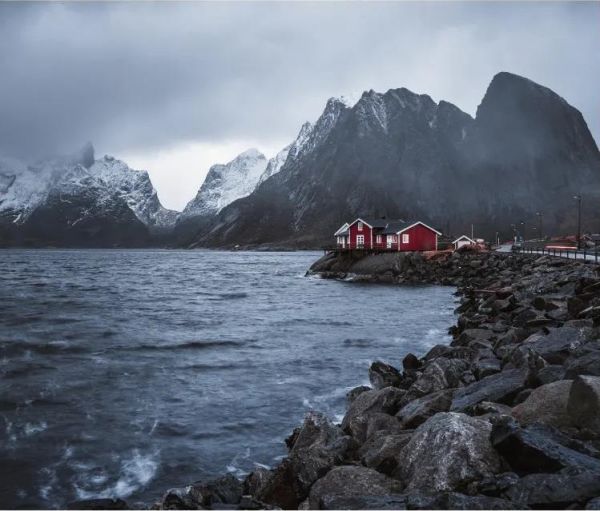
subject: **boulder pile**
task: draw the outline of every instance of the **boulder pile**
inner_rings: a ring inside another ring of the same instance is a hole
[[[323,277],[378,282],[440,283],[457,286],[460,298],[457,323],[449,329],[453,339],[450,345],[437,345],[421,357],[407,353],[400,369],[379,361],[370,367],[371,387],[357,387],[348,394],[348,409],[340,426],[318,413],[311,413],[287,440],[289,454],[274,470],[258,469],[241,482],[230,476],[167,492],[156,509],[504,509],[559,508],[600,509],[600,268],[592,264],[548,257],[459,251],[430,259],[417,254],[382,254],[360,258],[348,255],[327,255],[310,269]]]

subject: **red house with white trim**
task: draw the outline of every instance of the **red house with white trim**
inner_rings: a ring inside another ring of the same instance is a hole
[[[338,248],[347,249],[389,250],[400,251],[426,251],[437,250],[438,237],[442,233],[420,221],[409,222],[397,220],[358,218],[352,222],[345,224],[334,234]]]

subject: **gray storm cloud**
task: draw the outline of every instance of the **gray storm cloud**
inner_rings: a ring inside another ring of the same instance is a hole
[[[214,3],[68,3],[0,4],[0,144],[2,151],[73,148],[90,139],[110,151],[143,151],[187,141],[215,142],[240,139],[271,141],[292,139],[303,121],[316,119],[330,95],[358,95],[365,89],[383,90],[401,86],[448,101],[473,114],[492,76],[501,69],[519,73],[550,87],[582,111],[597,140],[600,133],[598,82],[600,78],[600,32],[597,26],[600,4],[524,3]]]

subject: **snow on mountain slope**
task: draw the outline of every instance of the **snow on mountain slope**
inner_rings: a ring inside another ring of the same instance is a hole
[[[51,197],[60,197],[61,195],[96,194],[99,203],[110,200],[115,195],[124,199],[137,218],[149,227],[165,228],[174,224],[179,213],[163,208],[152,185],[147,172],[133,170],[123,162],[107,156],[99,160],[94,160],[92,146],[88,145],[78,155],[67,157],[50,159],[32,164],[6,158],[0,159],[0,216],[16,224],[24,223],[31,213],[46,202]]]
[[[257,187],[270,177],[278,173],[286,162],[295,160],[305,145],[313,129],[313,125],[309,122],[303,124],[297,137],[294,142],[283,149],[274,157],[269,160],[267,167],[258,182]]]
[[[176,220],[178,212],[164,208],[161,204],[147,172],[134,170],[125,163],[108,155],[97,161],[90,167],[90,172],[108,185],[113,192],[125,199],[128,205],[139,219],[146,225],[150,227],[158,227],[162,228],[172,226]]]
[[[194,199],[188,204],[182,213],[182,217],[188,217],[210,215],[218,213],[221,209],[236,200],[250,194],[255,188],[267,166],[267,161],[264,155],[255,149],[249,149],[239,155],[231,161],[225,164],[215,164],[210,168],[205,180]]]

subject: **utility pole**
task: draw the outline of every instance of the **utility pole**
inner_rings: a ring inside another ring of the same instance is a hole
[[[577,201],[578,205],[578,212],[577,233],[577,249],[581,249],[581,215],[582,195],[580,194],[573,197]]]
[[[539,219],[539,235],[542,242],[544,240],[543,233],[543,215],[541,212],[537,212],[536,215]]]
[[[471,224],[471,239],[474,240],[474,224]]]

